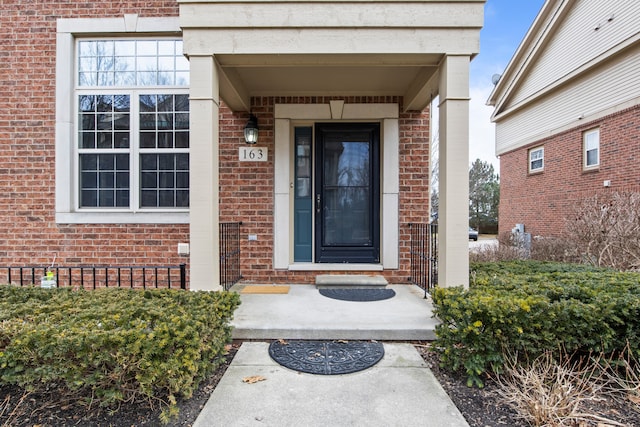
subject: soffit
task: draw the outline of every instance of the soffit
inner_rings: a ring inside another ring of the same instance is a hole
[[[238,87],[242,87],[244,92],[251,96],[330,96],[334,95],[351,96],[405,96],[416,81],[429,80],[436,72],[442,55],[220,55],[216,56],[221,72],[227,78],[221,80],[220,91],[225,102],[233,102]]]

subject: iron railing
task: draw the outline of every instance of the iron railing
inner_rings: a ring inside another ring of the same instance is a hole
[[[410,223],[410,274],[409,281],[421,287],[425,291],[425,295],[437,285],[438,279],[438,227],[436,223]]]
[[[220,251],[220,282],[224,289],[228,290],[242,278],[240,266],[240,230],[241,222],[232,222],[228,223],[220,223],[220,233],[219,237]]]
[[[87,289],[94,289],[102,287],[135,288],[173,288],[186,289],[186,264],[182,264],[175,266],[28,266],[0,266],[0,283],[4,283],[23,286],[28,285],[41,285],[43,279],[49,271],[55,281],[55,287],[69,287]]]
[[[45,285],[42,281],[49,271],[54,281],[47,281],[47,288],[51,282],[56,287],[68,287],[86,289],[94,289],[104,287],[133,288],[172,288],[187,289],[187,273],[185,264],[169,266],[45,266],[41,265],[33,266],[0,266],[0,283],[24,286],[29,285]],[[220,283],[226,291],[241,279],[240,258],[240,221],[231,223],[220,223],[220,234],[219,238],[220,252]]]

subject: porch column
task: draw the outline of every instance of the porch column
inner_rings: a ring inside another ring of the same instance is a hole
[[[215,58],[211,56],[190,56],[190,171],[190,290],[221,291],[219,264],[220,255],[219,240],[219,80]]]
[[[461,286],[468,287],[469,281],[468,234],[468,219],[469,203],[468,199],[469,139],[469,72],[470,56],[446,56],[440,67],[439,139],[439,199],[440,206],[439,225],[439,248],[438,285],[444,287]]]

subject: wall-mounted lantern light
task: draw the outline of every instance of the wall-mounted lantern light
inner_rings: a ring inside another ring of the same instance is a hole
[[[244,132],[245,142],[248,144],[256,144],[258,139],[258,132],[259,130],[257,122],[257,118],[255,115],[251,114],[247,123],[244,128]]]

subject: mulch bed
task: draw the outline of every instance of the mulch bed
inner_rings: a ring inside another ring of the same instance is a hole
[[[26,394],[19,387],[0,387],[0,425],[21,427],[32,426],[86,426],[103,427],[159,426],[159,409],[152,410],[142,404],[123,404],[115,414],[99,408],[89,408],[84,404],[60,402],[54,389],[47,394]],[[417,349],[433,372],[435,376],[472,427],[523,426],[524,422],[516,416],[515,412],[501,401],[497,386],[488,380],[483,389],[467,388],[465,378],[440,369],[438,355],[425,343],[415,343]],[[229,348],[229,352],[224,363],[211,376],[201,383],[191,399],[178,402],[179,415],[168,424],[168,427],[191,426],[202,409],[232,360],[241,343],[235,341]],[[640,413],[630,405],[621,406],[612,401],[598,408],[599,414],[630,426],[640,426]],[[590,424],[584,423],[574,427],[598,427],[597,423]],[[601,423],[599,427],[609,426]]]

